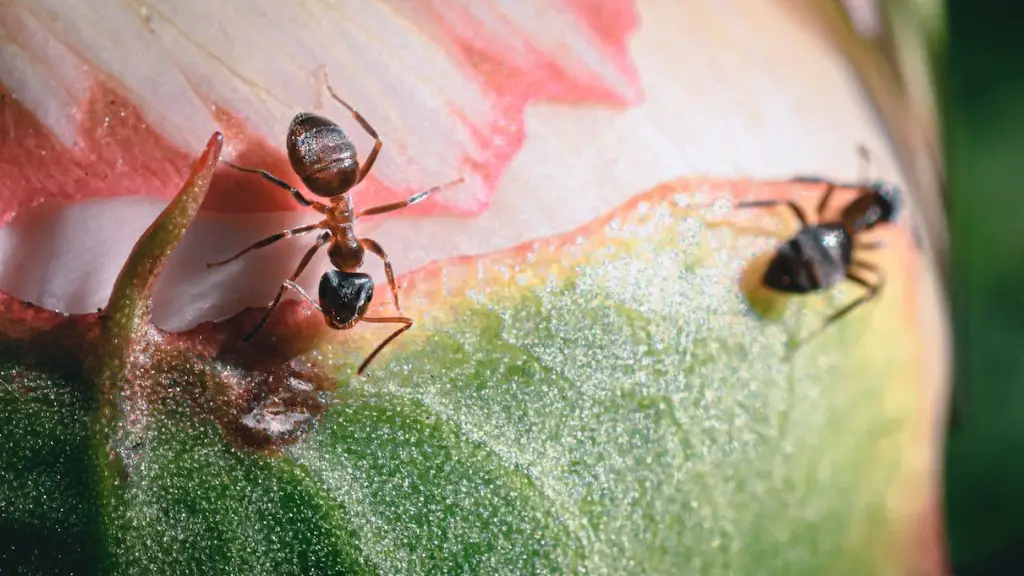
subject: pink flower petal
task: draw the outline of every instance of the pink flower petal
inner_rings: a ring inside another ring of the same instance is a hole
[[[638,76],[627,52],[626,41],[638,24],[636,9],[630,0],[595,2],[587,0],[525,0],[518,2],[476,2],[472,0],[435,0],[415,5],[417,12],[429,13],[445,35],[457,45],[457,50],[497,96],[520,114],[525,103],[536,100],[550,100],[572,103],[590,102],[623,105],[636,104],[643,98]]]
[[[4,105],[0,128],[35,145],[0,149],[0,163],[10,168],[0,181],[7,196],[0,207],[8,214],[46,198],[145,195],[167,198],[176,191],[188,165],[188,151],[197,149],[212,130],[225,130],[227,158],[265,168],[298,185],[284,158],[284,132],[292,116],[301,109],[319,112],[342,123],[365,156],[372,143],[342,108],[327,98],[318,69],[325,66],[336,89],[368,118],[384,139],[384,149],[370,178],[358,189],[358,203],[366,205],[391,201],[460,176],[468,183],[410,209],[408,213],[474,215],[486,209],[500,177],[523,143],[524,106],[544,99],[622,104],[639,100],[637,76],[625,52],[626,37],[637,24],[631,1],[621,0],[597,8],[579,0],[514,2],[296,4],[286,7],[270,0],[178,1],[130,11],[117,0],[10,2],[0,8],[0,22],[10,41],[0,47],[0,83],[18,103]],[[222,179],[211,192],[205,209],[229,212],[288,210],[297,208],[286,195],[257,178]]]
[[[533,82],[549,98],[580,96],[595,85],[585,66],[587,50],[598,51],[611,62],[603,78],[630,79],[629,67],[614,60],[638,18],[625,4],[570,2],[534,5],[539,25],[568,13],[592,27],[587,44],[559,35],[567,43],[510,57],[502,75],[465,56],[485,39],[477,29],[440,26],[434,3],[368,2],[357,11],[332,5],[318,22],[303,4],[287,12],[268,0],[226,0],[201,7],[196,0],[159,4],[167,13],[104,15],[124,7],[112,0],[92,0],[36,19],[57,47],[20,38],[0,48],[30,54],[20,60],[0,60],[0,79],[21,95],[35,84],[62,102],[47,109],[47,100],[19,99],[39,121],[15,125],[19,152],[0,148],[0,161],[10,173],[45,150],[54,194],[71,199],[94,183],[67,178],[68,167],[93,170],[85,160],[53,162],[82,142],[102,142],[108,158],[144,158],[164,149],[163,172],[127,163],[139,183],[113,183],[104,195],[148,197],[97,199],[27,210],[0,233],[0,289],[62,311],[88,312],[106,303],[115,272],[131,245],[181,183],[211,131],[193,133],[193,124],[221,126],[233,159],[267,168],[293,181],[283,157],[282,134],[296,109],[318,110],[342,123],[365,154],[370,140],[322,94],[315,67],[326,64],[336,88],[365,112],[386,139],[378,174],[383,180],[359,189],[354,199],[360,205],[446,180],[465,171],[478,180],[443,195],[422,210],[438,216],[361,222],[358,232],[382,243],[399,275],[437,260],[494,251],[586,224],[643,190],[687,174],[710,174],[730,178],[784,178],[796,173],[817,173],[841,179],[863,178],[854,151],[860,142],[875,152],[871,177],[900,179],[885,137],[843,59],[788,12],[775,4],[639,3],[640,26],[629,45],[645,97],[627,108],[618,105],[641,92],[624,81],[576,106],[534,100],[528,109],[516,86]],[[205,208],[167,266],[155,291],[154,320],[172,332],[268,303],[309,245],[309,237],[287,240],[224,267],[207,270],[206,262],[227,256],[278,230],[317,220],[316,213],[296,210],[287,194],[225,167],[218,171]],[[138,46],[144,66],[131,61],[109,68],[99,67],[109,44]],[[95,29],[89,43],[80,40],[81,31],[55,33],[80,18],[117,22],[116,30]],[[96,79],[136,98],[139,107],[108,108]],[[0,8],[0,14],[42,12],[69,0],[20,1]],[[328,264],[322,253],[298,280],[312,290]],[[507,0],[478,18],[526,18]],[[7,75],[7,62],[51,62],[31,74]],[[119,142],[130,125],[160,126],[142,140]],[[475,204],[492,208],[471,219],[441,216]],[[563,84],[541,81],[545,66],[559,66]],[[485,175],[501,173],[500,187],[492,197],[482,183]],[[381,262],[371,257],[363,270],[382,281]],[[62,107],[95,93],[89,111]],[[44,138],[24,140],[22,126],[34,126]],[[467,13],[469,4],[451,1],[452,14]],[[4,106],[0,119],[18,116],[16,107]],[[533,32],[521,27],[504,29],[528,39]],[[172,151],[185,149],[175,174]],[[274,208],[279,214],[230,214]],[[16,185],[7,185],[0,193],[19,192]],[[593,105],[603,97],[616,106]],[[515,156],[504,169],[502,154]],[[119,29],[136,25],[144,34]],[[95,64],[81,72],[82,60]]]

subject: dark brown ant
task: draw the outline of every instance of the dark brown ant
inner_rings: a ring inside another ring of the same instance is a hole
[[[736,208],[753,208],[787,205],[801,223],[801,229],[789,240],[778,247],[761,280],[766,287],[786,293],[801,294],[825,290],[846,278],[866,288],[867,292],[828,317],[816,333],[804,340],[805,342],[861,305],[875,298],[885,285],[885,274],[877,266],[856,257],[856,252],[881,248],[883,244],[879,242],[858,242],[858,235],[879,225],[893,222],[898,215],[901,202],[901,191],[895,185],[880,181],[872,181],[856,184],[840,184],[823,178],[811,177],[796,177],[794,181],[825,184],[826,188],[817,208],[817,224],[811,226],[804,211],[791,200],[772,200],[737,203]],[[838,220],[821,222],[820,218],[836,188],[856,188],[860,194],[844,208]],[[874,282],[865,277],[866,272],[875,276]],[[861,147],[861,155],[866,161],[866,150]]]
[[[402,201],[372,207],[356,212],[349,196],[350,190],[364,179],[370,171],[382,147],[380,136],[364,117],[335,93],[324,72],[325,85],[333,99],[343,106],[374,140],[374,147],[361,166],[358,160],[356,148],[342,128],[332,121],[311,113],[299,113],[292,120],[288,130],[286,146],[291,166],[308,190],[320,197],[329,199],[329,204],[309,200],[295,188],[265,170],[243,167],[224,161],[227,165],[242,172],[258,174],[275,185],[289,191],[298,204],[311,208],[325,216],[320,222],[281,231],[251,245],[230,258],[207,264],[208,268],[224,265],[239,258],[250,251],[263,248],[283,239],[323,229],[315,243],[303,256],[294,272],[282,285],[264,317],[242,340],[248,342],[263,328],[280,303],[287,287],[295,290],[321,313],[330,328],[342,330],[351,328],[360,322],[402,325],[377,346],[357,369],[357,375],[362,375],[368,365],[382,349],[413,325],[413,320],[402,313],[391,263],[384,249],[373,239],[356,237],[354,226],[358,218],[391,212],[419,202],[436,192],[462,182],[463,178],[419,192]],[[360,272],[366,250],[381,258],[398,316],[370,317],[365,316],[373,296],[374,284],[371,276]],[[297,285],[296,281],[318,251],[326,245],[333,270],[324,273],[319,283],[319,303]]]

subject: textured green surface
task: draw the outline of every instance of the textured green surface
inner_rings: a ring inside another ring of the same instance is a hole
[[[124,394],[111,424],[97,427],[97,385],[81,372],[25,367],[19,347],[0,348],[0,497],[5,513],[0,528],[0,572],[55,573],[68,571],[134,574],[562,574],[903,574],[894,521],[887,503],[894,495],[914,413],[911,358],[897,341],[878,343],[870,335],[908,333],[899,298],[888,296],[806,347],[790,365],[782,361],[786,334],[813,327],[838,296],[805,299],[775,325],[749,316],[735,280],[750,256],[775,242],[704,227],[699,220],[627,209],[622,220],[587,233],[604,249],[549,266],[550,254],[525,249],[488,260],[450,264],[451,269],[532,272],[533,281],[497,283],[486,274],[468,287],[448,278],[458,298],[417,324],[415,335],[388,351],[365,380],[350,377],[357,351],[326,348],[320,354],[339,382],[330,406],[311,433],[276,456],[241,449],[227,440],[194,390],[218,389],[196,379],[194,367],[180,366],[112,381]],[[411,291],[438,292],[426,274]],[[109,446],[127,458],[113,459],[95,446]]]

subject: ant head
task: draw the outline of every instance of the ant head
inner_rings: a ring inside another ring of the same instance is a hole
[[[363,273],[352,273],[334,269],[324,273],[319,284],[319,301],[327,321],[332,327],[339,328],[350,326],[365,314],[373,297],[374,284],[371,276]]]
[[[357,183],[359,168],[356,148],[341,127],[326,118],[310,113],[300,113],[294,117],[289,127],[286,145],[289,158],[292,168],[310,191],[320,197],[332,198],[346,193]]]
[[[864,212],[862,218],[864,228],[870,228],[878,224],[893,222],[898,215],[901,207],[901,191],[896,185],[880,181],[869,185],[870,194],[866,197],[870,198],[870,204]]]
[[[804,260],[799,246],[794,240],[781,246],[770,262],[763,277],[763,284],[767,287],[781,292],[792,293],[802,293],[811,290],[815,284],[813,277],[809,272],[808,264]]]
[[[862,189],[865,193],[850,204],[844,211],[843,219],[853,232],[868,230],[879,224],[891,223],[895,220],[899,212],[901,204],[901,193],[898,187],[889,183],[877,181],[865,185]]]
[[[901,206],[901,191],[896,185],[884,182],[878,182],[872,185],[875,207],[879,211],[875,223],[886,223],[893,222],[898,216]]]

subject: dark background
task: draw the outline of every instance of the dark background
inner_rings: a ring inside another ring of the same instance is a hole
[[[954,570],[957,575],[1024,574],[1024,291],[1024,2],[951,0],[947,4],[948,54],[938,54],[937,71],[943,115],[949,188],[948,203],[951,244],[949,283],[954,327],[955,354],[953,411],[946,457],[946,491],[947,525]]]

